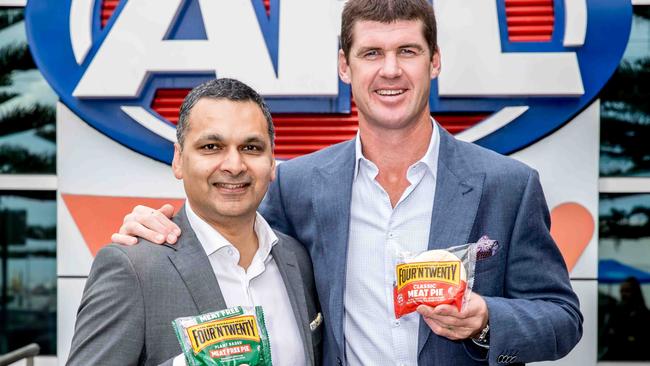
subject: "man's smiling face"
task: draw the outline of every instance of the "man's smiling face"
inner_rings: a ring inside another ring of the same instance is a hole
[[[348,57],[339,51],[339,73],[343,81],[352,85],[352,92],[359,111],[360,127],[373,127],[387,129],[400,129],[429,118],[429,96],[431,79],[437,77],[440,70],[440,59],[438,51],[432,56],[423,34],[423,23],[418,20],[386,23],[360,20],[353,25],[353,40]]]
[[[188,130],[184,138],[183,147],[176,143],[172,167],[176,178],[182,179],[188,200],[194,212],[208,223],[221,223],[239,219],[253,219],[256,211],[267,190],[269,184],[275,177],[275,162],[266,119],[259,106],[250,101],[233,101],[226,99],[217,99],[203,98],[196,103],[189,114],[188,123]]]

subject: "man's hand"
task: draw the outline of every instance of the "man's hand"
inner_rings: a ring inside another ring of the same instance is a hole
[[[144,206],[139,205],[134,208],[132,212],[126,215],[118,233],[114,233],[111,238],[113,242],[126,245],[133,245],[138,243],[138,237],[160,244],[167,242],[174,245],[181,233],[180,228],[170,220],[174,212],[174,208],[171,204],[166,204],[157,210]]]
[[[451,340],[461,340],[477,336],[483,328],[487,325],[488,319],[488,309],[486,303],[482,297],[476,293],[472,292],[466,305],[460,313],[455,306],[449,305],[440,305],[434,308],[424,305],[420,305],[417,309],[418,313],[422,315],[424,320],[434,333],[440,336],[445,337]]]

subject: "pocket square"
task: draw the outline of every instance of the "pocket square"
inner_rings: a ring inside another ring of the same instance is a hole
[[[313,331],[319,327],[322,322],[322,314],[319,312],[316,316],[314,320],[312,321],[311,322],[309,326],[311,331]]]
[[[491,257],[496,254],[497,250],[499,247],[498,241],[489,239],[488,236],[482,236],[476,243],[477,247],[477,251],[476,260],[482,260]]]

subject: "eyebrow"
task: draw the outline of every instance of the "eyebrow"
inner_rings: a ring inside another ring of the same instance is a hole
[[[354,54],[359,55],[360,55],[368,51],[377,50],[382,49],[379,47],[362,47]]]
[[[204,143],[208,141],[213,142],[224,142],[225,140],[223,136],[219,134],[205,134],[207,135],[200,136],[197,140],[198,143]],[[255,135],[251,135],[246,138],[241,144],[256,143],[262,144],[266,146],[266,141],[261,136]]]
[[[208,134],[200,136],[197,140],[197,142],[203,142],[208,141],[219,142],[224,141],[224,139],[221,135],[217,134]]]
[[[406,43],[408,44],[403,44],[398,46],[397,49],[413,48],[418,50],[422,53],[425,49],[422,46],[416,43]],[[384,50],[380,47],[361,47],[356,53],[356,55],[360,55],[366,52],[374,50]]]
[[[420,50],[424,50],[424,48],[420,45],[416,43],[417,44],[405,44],[398,47],[399,48],[415,48]]]

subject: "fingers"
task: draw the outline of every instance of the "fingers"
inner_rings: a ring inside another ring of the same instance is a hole
[[[113,233],[111,237],[111,242],[116,243],[124,245],[133,245],[137,244],[138,240],[138,239],[132,236],[125,235],[117,233]]]
[[[174,214],[174,207],[170,204],[164,204],[158,211],[165,217],[159,217],[161,221],[166,227],[171,229],[170,234],[174,234],[173,242],[169,241],[172,239],[169,236],[167,239],[168,242],[172,243],[176,241],[177,237],[181,235],[181,230],[171,219]],[[167,218],[167,220],[164,219]]]
[[[120,229],[119,234],[126,236],[143,238],[154,243],[161,244],[165,242],[167,235],[162,234],[157,231],[151,230],[146,227],[146,226],[135,221],[129,221],[124,223]],[[150,221],[148,224],[149,225],[153,224]]]
[[[155,210],[149,207],[139,205],[134,208],[133,211],[125,216],[123,224],[118,233],[125,236],[136,236],[141,237],[155,243],[161,244],[165,242],[172,244],[176,242],[180,233],[180,228],[169,219],[173,213],[174,209],[172,205],[167,204],[162,206],[159,210]],[[121,240],[125,238],[121,237],[117,238]]]
[[[434,319],[425,317],[423,319],[429,328],[436,334],[443,337],[447,338],[451,340],[459,340],[467,338],[465,330],[451,325],[446,325]]]
[[[481,329],[482,318],[478,316],[474,316],[459,312],[455,307],[447,305],[440,305],[435,308],[423,305],[421,305],[417,308],[417,312],[422,315],[425,322],[431,329],[434,333],[452,340],[467,339]]]
[[[462,327],[466,327],[466,322],[465,318],[461,317],[460,318],[460,314],[455,307],[452,307],[455,312],[450,311],[440,308],[448,305],[440,305],[434,308],[429,306],[423,305],[417,307],[417,312],[421,314],[425,319],[427,318],[432,319],[444,326]]]
[[[164,214],[166,217],[171,218],[173,215],[174,211],[174,207],[170,204],[165,204],[159,208],[158,211]]]

